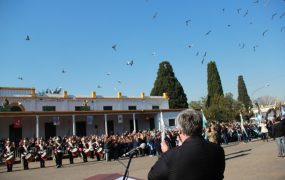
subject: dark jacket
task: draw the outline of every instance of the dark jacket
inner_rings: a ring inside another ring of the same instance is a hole
[[[280,137],[285,136],[285,129],[284,120],[280,121],[279,123],[275,123],[272,127],[272,134],[273,138],[277,138]]]
[[[213,143],[205,141],[202,136],[200,137],[191,137],[185,141],[182,145],[169,150],[161,155],[161,156],[151,169],[148,175],[149,180],[186,180],[208,180],[206,179],[217,180],[224,178],[223,174],[225,169],[225,157],[223,148]]]

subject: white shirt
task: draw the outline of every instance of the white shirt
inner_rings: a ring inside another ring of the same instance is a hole
[[[259,126],[261,127],[261,133],[268,133],[268,130],[265,123],[261,123]]]

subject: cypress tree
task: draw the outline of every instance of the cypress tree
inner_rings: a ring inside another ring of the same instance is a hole
[[[169,62],[165,61],[164,61],[159,64],[159,68],[157,73],[157,77],[154,83],[154,87],[151,91],[151,96],[161,96],[165,91],[168,95],[169,99],[169,106],[171,109],[188,108],[187,98],[185,93],[184,92],[183,88],[180,83],[175,76],[172,67]]]
[[[247,111],[249,107],[252,107],[252,103],[248,94],[246,86],[242,75],[241,75],[239,76],[238,77],[238,101],[239,101],[244,104],[244,105],[246,109]]]
[[[207,69],[208,77],[207,81],[208,87],[208,93],[207,104],[206,102],[207,107],[211,106],[211,98],[218,95],[219,96],[223,96],[223,90],[221,82],[220,77],[218,70],[214,61],[210,61],[208,64]]]

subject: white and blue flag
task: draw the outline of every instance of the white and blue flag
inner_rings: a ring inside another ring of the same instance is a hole
[[[242,132],[244,132],[247,137],[248,137],[248,135],[244,127],[243,122],[243,118],[241,113],[240,112],[241,125],[240,124]]]

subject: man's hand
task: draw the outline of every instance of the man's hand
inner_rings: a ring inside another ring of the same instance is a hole
[[[167,152],[169,149],[169,147],[166,141],[164,139],[161,143],[161,149],[163,153]]]
[[[178,146],[181,146],[182,144],[182,140],[180,136],[180,135],[177,136]]]

